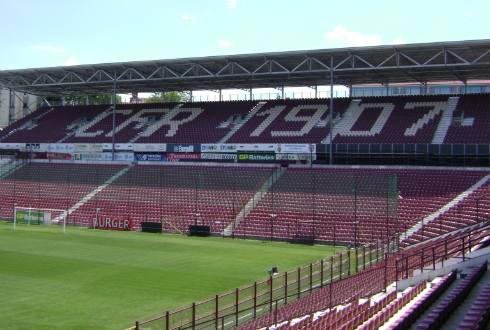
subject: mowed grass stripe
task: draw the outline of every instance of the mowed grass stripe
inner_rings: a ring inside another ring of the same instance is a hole
[[[301,245],[215,238],[202,238],[132,232],[120,232],[67,227],[64,235],[61,227],[17,225],[16,231],[12,229],[12,223],[0,222],[0,296],[8,299],[0,299],[0,318],[4,329],[118,329],[132,325],[135,320],[140,320],[189,303],[206,299],[223,292],[264,279],[270,266],[278,266],[281,272],[330,256],[335,252],[331,247]]]

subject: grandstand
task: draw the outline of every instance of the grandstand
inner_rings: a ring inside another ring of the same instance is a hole
[[[488,241],[490,230],[490,98],[488,94],[456,94],[452,95],[426,95],[168,103],[61,106],[43,106],[0,131],[0,152],[5,158],[0,165],[0,219],[15,219],[17,207],[66,210],[68,217],[54,216],[53,224],[96,229],[94,217],[131,220],[131,230],[146,230],[149,226],[168,233],[195,234],[198,229],[217,237],[342,246],[353,249],[288,274],[271,274],[268,280],[246,288],[242,302],[237,288],[234,299],[228,294],[169,313],[137,324],[168,329],[379,329],[407,329],[416,322],[416,329],[438,329],[468,296],[475,295],[471,311],[461,323],[460,329],[483,328],[488,320],[488,288],[480,285],[487,280]],[[267,54],[269,71],[263,71],[262,57],[257,54],[188,60],[199,67],[192,76],[167,77],[164,71],[189,72],[188,62],[177,60],[152,63],[163,70],[152,72],[139,61],[128,66],[142,77],[138,82],[126,79],[119,64],[98,65],[99,72],[121,71],[120,80],[97,77],[98,91],[124,91],[143,90],[243,88],[272,84],[267,78],[273,73],[282,86],[294,84],[314,86],[324,81],[319,72],[347,86],[371,82],[371,70],[385,83],[454,79],[455,68],[468,80],[489,74],[488,41],[399,46],[408,62],[403,65],[413,71],[411,75],[404,74],[399,66],[386,66],[394,49],[386,46],[352,49],[361,60],[349,62],[344,50],[311,51],[306,55],[302,52]],[[83,81],[37,85],[32,70],[19,70],[6,75],[0,71],[0,82],[18,90],[46,95],[90,92],[95,74]],[[435,54],[442,48],[464,59],[463,63],[446,62]],[[42,68],[35,73],[49,77],[61,74],[58,68]],[[84,65],[72,69],[83,78]],[[242,69],[240,73],[229,69],[229,65]]]

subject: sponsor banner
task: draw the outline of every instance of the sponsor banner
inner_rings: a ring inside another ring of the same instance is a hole
[[[47,158],[50,159],[59,159],[70,160],[74,159],[74,158],[73,154],[67,153],[49,152],[47,154]]]
[[[277,145],[275,144],[240,144],[235,146],[237,146],[237,151],[264,151],[275,152],[276,150]]]
[[[27,224],[28,222],[33,223],[45,224],[44,223],[45,217],[45,213],[43,212],[37,212],[33,211],[29,212],[30,211],[17,210],[16,213],[16,222],[19,223],[23,223]],[[49,219],[51,214],[49,212]]]
[[[236,160],[237,158],[237,154],[224,154],[206,153],[202,153],[201,155],[201,159],[209,159],[224,160],[222,159],[229,160]]]
[[[103,148],[102,142],[97,144],[73,144],[73,151],[76,153],[87,153],[102,152]]]
[[[91,228],[102,229],[112,230],[129,231],[133,230],[133,218],[122,218],[106,216],[99,216],[97,217],[94,215],[91,222]]]
[[[197,153],[167,153],[167,161],[170,162],[176,162],[180,160],[181,159],[201,159],[201,154]]]
[[[133,161],[134,159],[134,153],[127,153],[117,152],[119,153],[114,153],[114,160],[125,161]],[[112,153],[103,153],[103,160],[112,160]]]
[[[42,143],[26,143],[25,146],[25,151],[28,152],[46,152],[46,145],[48,144]]]
[[[201,148],[201,144],[167,144],[167,152],[176,153],[193,153],[200,152]]]
[[[231,144],[201,144],[201,153],[214,152],[215,152],[236,153],[237,149],[237,145]]]
[[[132,143],[116,143],[115,146],[115,150],[133,151],[134,148]]]
[[[316,144],[278,144],[276,149],[276,153],[316,153]]]
[[[276,159],[279,160],[298,160],[300,161],[307,160],[309,161],[313,156],[313,160],[316,160],[316,154],[276,154]]]
[[[104,143],[102,144],[103,146],[103,150],[112,150],[112,143]]]
[[[0,149],[15,150],[24,151],[25,149],[25,144],[13,143],[0,143]]]
[[[75,153],[73,159],[76,160],[103,160],[103,154],[101,153],[85,153],[79,154],[81,153]]]
[[[57,153],[66,153],[73,154],[74,150],[74,145],[70,143],[55,143],[51,144],[48,144],[46,148],[46,150],[49,154],[50,152]]]
[[[138,161],[166,161],[166,154],[134,154],[134,159]]]
[[[259,161],[266,160],[276,160],[276,155],[274,154],[239,154],[238,156],[238,160],[261,160]]]
[[[149,144],[139,143],[135,143],[133,145],[134,147],[134,151],[147,152],[166,152],[167,146],[166,144]]]

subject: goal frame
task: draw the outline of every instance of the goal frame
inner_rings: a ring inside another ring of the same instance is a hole
[[[17,210],[28,210],[29,212],[34,211],[52,211],[61,212],[61,214],[63,221],[63,233],[65,233],[66,223],[66,219],[68,214],[68,210],[58,209],[39,208],[33,207],[24,207],[18,206],[14,204],[13,225],[13,229],[15,229],[16,224],[16,220]],[[30,216],[28,219],[28,226],[30,226]]]

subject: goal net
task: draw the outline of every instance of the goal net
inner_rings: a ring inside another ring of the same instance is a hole
[[[39,208],[33,207],[23,207],[15,206],[14,211],[13,228],[15,229],[15,224],[27,224],[27,226],[34,225],[63,225],[63,232],[65,232],[65,227],[67,212],[66,210],[58,209]]]

